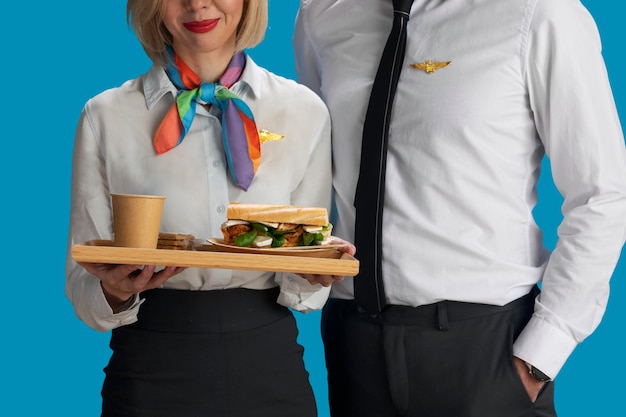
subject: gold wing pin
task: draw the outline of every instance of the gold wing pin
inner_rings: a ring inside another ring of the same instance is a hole
[[[419,70],[424,70],[426,73],[431,74],[435,71],[439,69],[443,68],[449,65],[452,61],[442,62],[433,62],[432,60],[428,60],[428,61],[420,63],[411,64],[412,67]]]
[[[258,132],[260,141],[262,143],[264,143],[268,141],[275,141],[280,140],[284,138],[284,135],[282,135],[270,132],[269,131],[264,129],[260,129]]]

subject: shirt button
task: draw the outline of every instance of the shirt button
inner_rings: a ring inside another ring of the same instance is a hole
[[[221,214],[225,212],[225,207],[222,205],[221,205],[217,207],[217,212]]]
[[[218,160],[214,160],[212,165],[217,168],[222,166],[222,162]]]
[[[215,124],[215,120],[213,118],[209,118],[209,123],[210,125],[214,125]]]

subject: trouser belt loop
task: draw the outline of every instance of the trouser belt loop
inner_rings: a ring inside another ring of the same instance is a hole
[[[438,330],[443,331],[447,331],[449,327],[448,324],[448,320],[447,301],[442,301],[437,304],[437,315],[438,321],[437,326]]]

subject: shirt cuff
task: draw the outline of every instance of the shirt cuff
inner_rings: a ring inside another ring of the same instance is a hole
[[[107,301],[105,295],[100,287],[96,297],[95,310],[94,312],[97,317],[96,322],[98,330],[107,331],[126,325],[128,325],[136,322],[139,308],[144,300],[139,298],[139,294],[135,294],[131,306],[127,309],[118,313],[114,313]]]
[[[543,319],[533,316],[513,345],[513,355],[531,364],[551,378],[554,379],[560,371],[566,361],[578,344],[577,342],[561,330]]]
[[[280,294],[277,300],[278,304],[285,306],[304,313],[321,309],[326,302],[330,293],[330,287],[325,287],[320,284],[312,284],[307,280],[296,274],[290,273],[276,273],[275,280],[280,287]]]

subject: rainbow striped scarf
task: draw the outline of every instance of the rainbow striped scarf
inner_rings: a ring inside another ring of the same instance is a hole
[[[230,91],[229,87],[239,79],[245,64],[245,56],[242,51],[234,56],[218,83],[202,83],[199,76],[176,55],[171,48],[167,48],[171,59],[166,71],[174,85],[179,89],[175,103],[168,112],[157,130],[153,139],[154,148],[159,155],[169,151],[181,143],[188,132],[196,113],[196,101],[199,99],[206,103],[217,106],[221,111],[222,134],[226,158],[233,181],[244,190],[248,189],[260,164],[261,154],[259,135],[251,110],[242,100]]]

